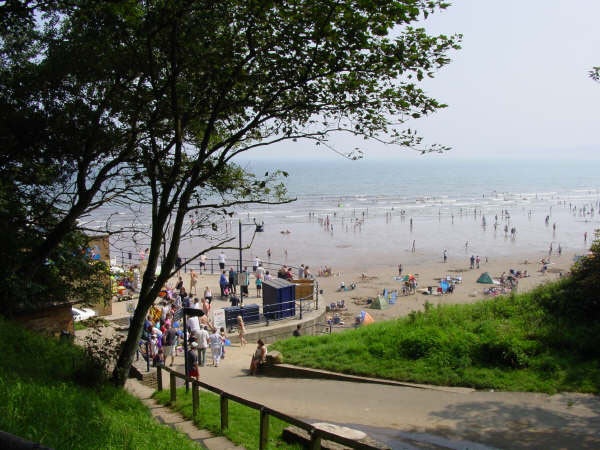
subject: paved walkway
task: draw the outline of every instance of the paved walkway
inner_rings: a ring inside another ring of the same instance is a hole
[[[545,394],[480,391],[425,386],[371,384],[346,381],[304,378],[278,378],[263,376],[247,376],[247,369],[256,344],[249,344],[244,347],[235,344],[227,348],[226,357],[218,367],[208,366],[201,368],[200,374],[202,381],[287,414],[311,422],[330,422],[362,429],[378,440],[403,444],[392,448],[469,448],[554,449],[563,448],[600,449],[600,400],[598,396],[579,394],[559,394],[551,396]],[[174,367],[183,373],[183,356],[177,356]],[[159,411],[163,421],[166,415]],[[210,448],[236,448],[226,446]]]

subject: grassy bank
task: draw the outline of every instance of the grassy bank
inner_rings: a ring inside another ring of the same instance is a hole
[[[199,447],[185,436],[168,427],[159,425],[151,416],[148,410],[141,402],[124,391],[95,381],[101,379],[94,373],[95,367],[85,358],[82,349],[68,343],[62,343],[31,333],[0,318],[0,341],[4,343],[0,368],[0,429],[34,442],[58,449],[137,449],[141,448],[164,449],[190,449]]]
[[[597,322],[575,321],[552,313],[545,303],[552,302],[569,290],[569,279],[555,284],[543,286],[530,293],[481,301],[477,304],[433,307],[427,306],[425,312],[415,312],[404,318],[387,322],[378,323],[341,333],[321,336],[308,336],[277,342],[269,347],[282,352],[286,363],[366,376],[430,384],[472,387],[480,389],[491,388],[502,390],[547,392],[568,391],[600,393],[600,327]]]

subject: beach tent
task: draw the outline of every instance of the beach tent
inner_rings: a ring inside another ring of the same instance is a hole
[[[366,325],[370,324],[374,322],[374,320],[370,314],[364,311],[361,311],[357,318],[361,325]]]
[[[375,298],[371,304],[371,309],[383,309],[387,306],[387,302],[386,298],[382,296],[377,296],[379,297]]]
[[[494,281],[488,272],[483,272],[477,280],[477,283],[488,284],[494,284]]]

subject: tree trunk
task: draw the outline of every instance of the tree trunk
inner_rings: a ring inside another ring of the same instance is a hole
[[[123,344],[112,375],[112,382],[119,387],[123,387],[129,375],[130,369],[140,341],[146,316],[151,306],[153,305],[159,291],[168,278],[161,274],[156,280],[154,277],[157,265],[159,245],[153,242],[154,246],[148,259],[148,264],[143,279],[137,306],[130,324],[126,339]],[[165,266],[164,263],[162,269],[164,270]],[[159,240],[153,239],[158,242]]]
[[[134,358],[143,329],[143,327],[148,308],[143,306],[141,297],[129,326],[129,331],[120,353],[112,375],[112,382],[119,387],[123,387],[129,375],[130,368]]]

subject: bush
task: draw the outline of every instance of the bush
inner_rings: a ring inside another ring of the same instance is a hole
[[[425,328],[419,328],[411,330],[398,344],[398,350],[401,355],[409,359],[414,360],[426,357],[438,351],[441,347],[441,335],[440,330],[430,327]]]

